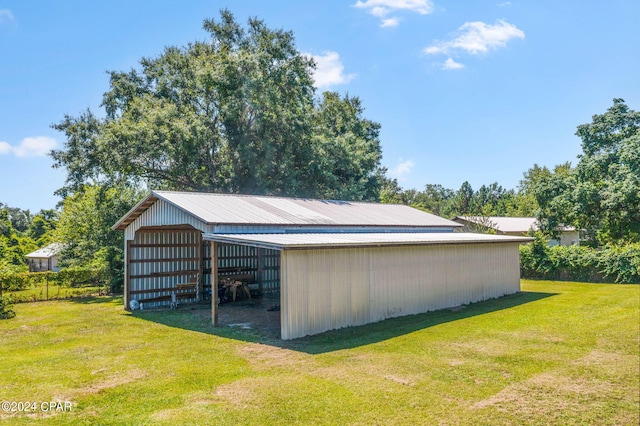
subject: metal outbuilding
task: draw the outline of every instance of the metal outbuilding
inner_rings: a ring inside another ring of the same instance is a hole
[[[184,301],[197,300],[211,288],[217,289],[219,280],[228,277],[249,277],[251,292],[279,294],[281,309],[281,338],[290,339],[334,329],[379,321],[388,318],[446,308],[514,293],[520,290],[518,244],[532,239],[527,238],[453,232],[460,224],[405,206],[370,203],[276,197],[154,191],[131,210],[113,228],[125,231],[125,308],[134,299],[152,307],[169,303],[169,295],[178,291],[188,282],[195,283],[195,291],[184,295]],[[212,299],[212,319],[216,324],[218,304],[215,290]]]

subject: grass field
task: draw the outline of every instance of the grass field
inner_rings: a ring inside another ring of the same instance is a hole
[[[121,298],[106,297],[15,305],[17,318],[0,322],[0,401],[20,403],[33,402],[28,412],[0,411],[0,424],[115,424],[311,424],[450,425],[551,424],[638,425],[640,405],[640,285],[607,285],[523,280],[522,293],[457,309],[400,318],[287,342],[276,340],[253,330],[211,327],[206,315],[197,315],[188,306],[174,311],[123,312]],[[71,407],[49,405],[49,401],[69,402]]]

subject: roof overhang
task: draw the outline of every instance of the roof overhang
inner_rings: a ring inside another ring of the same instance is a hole
[[[158,200],[158,197],[152,192],[132,208],[115,224],[112,227],[113,230],[125,230],[129,224],[136,220],[140,215]]]
[[[242,245],[277,250],[298,250],[351,248],[436,245],[453,244],[527,243],[535,239],[528,237],[505,236],[482,234],[449,232],[447,233],[309,233],[287,234],[203,234],[203,240],[227,244]]]

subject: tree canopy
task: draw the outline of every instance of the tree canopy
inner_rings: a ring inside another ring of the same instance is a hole
[[[57,224],[57,210],[42,210],[33,216],[29,210],[23,210],[0,203],[0,272],[27,270],[28,263],[25,255],[52,242],[54,238],[53,234]]]
[[[65,199],[55,233],[56,241],[65,245],[62,254],[62,266],[84,267],[89,266],[106,269],[109,274],[111,289],[120,289],[123,283],[124,236],[122,232],[112,230],[111,227],[132,207],[142,194],[134,188],[125,186],[117,187],[103,187],[96,185],[86,185],[80,190]]]
[[[525,174],[526,186],[534,196],[539,206],[537,214],[543,229],[548,233],[553,233],[557,226],[571,224],[585,231],[593,243],[604,243],[640,240],[640,113],[629,109],[622,99],[613,99],[613,105],[604,114],[594,115],[592,122],[578,126],[576,134],[582,139],[582,154],[575,169],[568,163],[557,166],[553,171],[536,165]]]
[[[523,194],[512,190],[506,190],[496,182],[488,185],[483,185],[475,191],[469,182],[465,181],[458,190],[448,189],[439,184],[427,184],[422,192],[414,189],[402,190],[395,179],[386,179],[382,188],[380,197],[382,202],[406,204],[443,217],[452,218],[456,216],[529,216],[533,214],[529,201]]]
[[[328,93],[316,99],[313,84],[314,61],[296,49],[292,32],[268,29],[262,20],[250,19],[244,29],[228,10],[222,10],[220,20],[204,20],[204,28],[210,35],[210,41],[192,43],[185,47],[169,47],[157,58],[142,58],[139,69],[110,72],[110,89],[103,95],[104,118],[88,110],[76,116],[67,116],[53,128],[65,132],[67,139],[63,149],[52,152],[56,167],[67,168],[67,182],[59,192],[62,196],[73,193],[88,183],[108,185],[126,182],[158,189],[188,190],[355,199],[376,199],[378,195],[381,152],[378,136],[380,125],[363,117],[363,108],[359,98]]]
[[[601,240],[608,241],[623,239],[636,241],[640,240],[640,112],[631,110],[622,99],[613,99],[613,105],[602,115],[593,115],[593,122],[579,126],[576,134],[582,139],[583,152],[576,167],[576,186],[573,192],[573,208],[577,224]]]

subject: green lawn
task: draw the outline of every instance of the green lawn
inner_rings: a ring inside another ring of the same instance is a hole
[[[212,329],[206,314],[186,307],[173,311],[123,312],[121,298],[97,298],[15,305],[17,318],[0,322],[0,401],[36,403],[36,410],[30,413],[0,412],[0,424],[66,424],[340,424],[383,425],[462,424],[554,424],[635,425],[639,424],[640,364],[639,343],[640,285],[607,285],[523,280],[522,293],[457,309],[401,318],[284,343],[255,331],[232,328]],[[71,411],[42,410],[41,402],[71,401]]]

